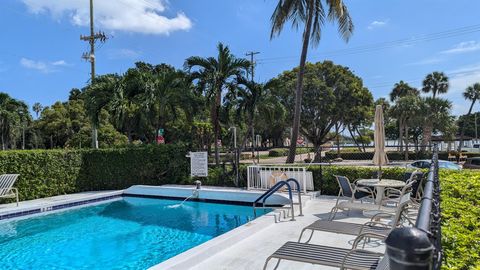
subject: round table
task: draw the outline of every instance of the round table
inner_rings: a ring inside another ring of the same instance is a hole
[[[386,187],[397,188],[401,188],[407,184],[403,181],[390,179],[360,179],[355,182],[359,186],[372,187],[376,188],[376,191],[377,195],[375,199],[375,204],[379,204],[381,203],[383,199],[384,193]]]

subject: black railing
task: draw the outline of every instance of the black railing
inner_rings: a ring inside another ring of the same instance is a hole
[[[439,181],[438,152],[438,147],[435,145],[431,165],[424,188],[424,193],[419,208],[415,226],[395,229],[388,237],[386,241],[387,249],[387,254],[389,258],[390,269],[432,269],[436,270],[441,268],[442,257],[441,236],[440,186]]]

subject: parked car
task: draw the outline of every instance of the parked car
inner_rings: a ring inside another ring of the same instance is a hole
[[[463,168],[470,169],[480,169],[480,157],[475,157],[471,158],[467,158],[466,162],[464,163]]]
[[[413,169],[417,168],[426,169],[430,168],[431,164],[431,160],[419,160],[407,165],[408,168],[413,168]],[[439,160],[439,168],[455,170],[459,170],[462,168],[459,165],[449,161],[443,160]]]

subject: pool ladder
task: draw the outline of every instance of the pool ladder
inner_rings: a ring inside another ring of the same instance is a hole
[[[256,212],[257,208],[272,208],[270,207],[265,207],[265,203],[267,198],[268,198],[276,192],[281,188],[285,186],[287,187],[289,196],[290,203],[291,217],[291,221],[295,221],[294,208],[295,204],[293,200],[293,195],[292,188],[290,183],[293,182],[296,186],[297,192],[298,194],[299,216],[303,216],[301,197],[301,191],[299,182],[295,178],[290,178],[287,180],[283,180],[278,182],[264,193],[258,198],[253,202],[254,215],[256,218]],[[261,206],[256,206],[261,202]],[[285,218],[287,216],[284,214]]]

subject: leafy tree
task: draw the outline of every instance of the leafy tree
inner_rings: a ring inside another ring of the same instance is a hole
[[[228,86],[232,84],[234,80],[243,76],[245,72],[250,66],[250,62],[244,59],[237,58],[230,52],[229,48],[221,43],[219,43],[217,47],[218,54],[217,57],[210,57],[204,58],[196,56],[190,57],[185,61],[185,67],[190,73],[191,79],[198,82],[197,86],[200,91],[206,96],[211,108],[210,116],[214,130],[215,164],[220,165],[219,154],[218,142],[220,135],[220,126],[219,115],[222,104],[222,94],[229,89]]]
[[[435,99],[437,94],[442,94],[447,92],[449,87],[449,83],[448,78],[443,72],[434,72],[432,73],[427,75],[425,79],[423,80],[423,84],[422,91],[425,93],[429,93],[431,92],[434,99]]]
[[[314,64],[307,63],[305,70],[305,77],[304,92],[305,98],[302,104],[302,111],[305,113],[301,120],[301,133],[307,137],[317,150],[322,144],[334,138],[338,133],[331,133],[332,128],[339,123],[343,125],[351,121],[351,115],[361,113],[373,107],[373,98],[369,90],[363,86],[362,80],[351,72],[348,68],[334,64],[330,61],[327,61]],[[277,92],[283,94],[280,98],[287,108],[293,108],[294,99],[290,90],[296,85],[296,76],[298,68],[293,69],[295,70],[285,72],[276,79],[277,86],[284,89]],[[315,158],[318,161],[320,157],[317,154]]]
[[[399,128],[399,133],[398,137],[400,146],[400,151],[403,151],[403,143],[405,142],[406,149],[405,154],[407,160],[408,158],[409,129],[409,128],[414,122],[415,118],[421,109],[421,100],[419,96],[415,95],[407,95],[397,99],[395,103],[391,108],[389,114],[393,116],[397,119],[397,123]]]
[[[471,104],[469,110],[467,114],[467,117],[471,115],[474,106],[476,101],[480,98],[480,83],[475,83],[474,85],[470,86],[464,91],[463,96],[465,99],[471,101]],[[460,134],[460,142],[458,148],[458,152],[460,152],[462,147],[464,134],[465,132],[465,122],[467,121],[463,121]]]
[[[31,117],[28,111],[28,107],[23,101],[17,100],[9,96],[8,94],[0,92],[0,133],[2,148],[2,150],[6,150],[8,148],[16,148],[16,141],[23,135],[24,137],[24,131],[25,127],[31,119]]]
[[[310,44],[310,39],[312,39],[312,45],[316,46],[320,41],[322,27],[326,18],[331,21],[338,23],[338,32],[347,42],[353,32],[354,26],[347,8],[342,1],[331,1],[327,0],[324,4],[322,0],[280,0],[277,5],[271,17],[272,26],[271,33],[271,38],[279,35],[288,21],[292,21],[292,26],[297,29],[300,24],[304,24],[302,49],[295,88],[296,89],[295,96],[294,114],[292,128],[292,136],[291,141],[295,142],[298,136],[300,127],[302,109],[303,87],[304,74],[308,48]],[[292,143],[286,163],[293,163],[295,159],[296,149],[296,144]]]

